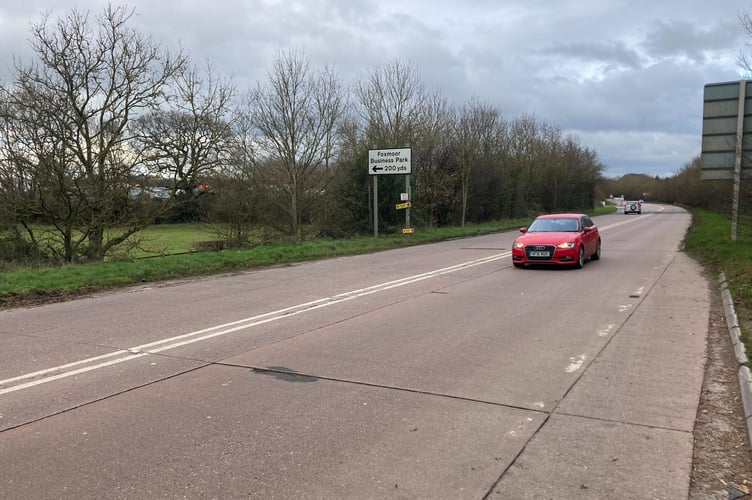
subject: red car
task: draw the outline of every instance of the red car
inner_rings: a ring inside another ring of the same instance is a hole
[[[564,213],[543,215],[536,218],[529,227],[520,228],[521,235],[515,239],[512,249],[512,259],[515,267],[522,267],[528,264],[545,264],[568,265],[582,268],[587,259],[598,260],[601,254],[601,240],[598,228],[590,218],[584,214]]]

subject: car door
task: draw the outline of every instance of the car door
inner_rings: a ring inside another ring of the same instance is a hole
[[[586,231],[585,228],[595,228],[593,221],[587,216],[582,216],[580,221],[583,233],[582,237],[586,255],[591,255],[596,251],[597,239],[597,231],[591,230]]]

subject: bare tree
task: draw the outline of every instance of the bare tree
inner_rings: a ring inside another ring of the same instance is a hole
[[[326,168],[336,155],[336,132],[346,110],[346,97],[335,73],[327,67],[317,72],[311,70],[309,59],[302,54],[292,50],[284,53],[278,52],[265,84],[260,83],[248,93],[247,108],[251,120],[258,132],[258,155],[267,159],[260,163],[267,173],[268,189],[281,195],[285,201],[290,231],[299,240],[303,239],[303,216],[310,211],[311,202],[319,198],[325,186],[321,183],[327,178]]]
[[[749,38],[752,38],[752,18],[749,12],[745,11],[738,16],[743,29]],[[752,74],[752,56],[748,53],[741,51],[738,60],[740,67],[747,72],[748,75]],[[747,47],[752,46],[752,43],[748,42]]]
[[[538,186],[537,179],[540,175],[541,169],[541,163],[540,131],[542,126],[533,115],[523,115],[512,120],[503,141],[502,151],[504,155],[500,161],[504,165],[503,174],[510,184],[508,190],[509,194],[508,207],[506,214],[511,217],[526,215],[528,210],[539,210],[537,191]]]
[[[501,120],[500,113],[496,108],[480,102],[476,99],[473,99],[461,109],[455,121],[454,132],[461,178],[462,192],[461,225],[465,225],[470,178],[473,168],[479,160],[489,157],[494,152]]]
[[[11,148],[11,162],[31,173],[39,209],[61,237],[64,261],[72,261],[82,257],[94,260],[102,260],[109,250],[143,227],[143,220],[135,221],[128,203],[128,188],[140,161],[128,148],[128,125],[135,115],[160,105],[166,83],[186,62],[180,53],[174,59],[156,43],[127,27],[134,11],[108,6],[95,22],[90,21],[89,14],[73,10],[52,25],[47,17],[33,26],[31,45],[39,61],[26,65],[16,63],[13,86],[0,89],[7,113],[2,116],[12,134],[4,146]]]
[[[234,139],[231,121],[232,117],[231,103],[235,90],[229,81],[219,76],[209,62],[204,73],[195,68],[181,72],[177,76],[169,98],[169,105],[142,116],[135,123],[137,138],[134,142],[145,167],[151,175],[148,181],[157,183],[169,189],[171,203],[166,206],[185,204],[195,199],[210,178],[229,162]]]
[[[234,108],[232,121],[233,137],[228,162],[223,165],[212,181],[216,198],[208,217],[209,221],[214,223],[215,232],[219,240],[232,247],[247,247],[252,245],[253,227],[258,225],[262,208],[263,187],[257,187],[255,141],[255,129],[247,113],[242,108]]]
[[[369,147],[401,147],[410,145],[424,111],[424,105],[427,95],[414,67],[396,59],[386,65],[375,68],[367,82],[361,82],[356,88],[355,92],[360,105],[358,110],[365,127]]]
[[[451,126],[454,112],[444,97],[439,92],[425,94],[421,100],[422,104],[411,143],[413,147],[413,155],[414,213],[429,225],[434,226],[440,221],[446,223],[448,213],[456,204],[457,197],[456,188],[458,176],[456,166],[451,159]]]
[[[431,155],[434,151],[422,150],[418,142],[419,138],[425,139],[427,144],[436,144],[437,125],[441,118],[441,103],[428,94],[419,78],[415,67],[400,60],[394,60],[386,64],[373,69],[367,81],[356,84],[355,93],[357,103],[356,112],[361,124],[361,147],[365,150],[379,148],[412,147],[413,165],[418,179],[415,192],[425,194],[441,194],[436,190],[432,190],[430,175],[430,167],[432,162]],[[396,176],[385,176],[384,180],[379,182],[379,190],[382,194],[380,205],[391,206],[399,193],[403,191],[404,181]],[[392,216],[391,221],[388,215],[379,219],[383,222],[396,223],[396,214],[389,211],[384,211]],[[372,212],[369,218],[373,220]]]
[[[12,108],[7,101],[0,101],[0,261],[8,262],[29,260],[39,256],[38,252],[39,246],[35,233],[31,230],[33,218],[39,213],[33,198],[33,187],[34,177],[24,162],[16,162],[14,158],[16,149],[18,149],[17,135],[11,124],[4,117],[12,115]]]

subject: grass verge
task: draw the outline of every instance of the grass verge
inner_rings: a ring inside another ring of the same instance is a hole
[[[41,268],[21,268],[2,272],[0,283],[0,305],[39,301],[67,294],[84,293],[138,283],[200,276],[272,265],[286,264],[339,256],[367,253],[440,241],[453,238],[473,236],[513,229],[528,223],[529,219],[520,219],[486,224],[434,229],[421,229],[410,235],[397,234],[375,237],[361,237],[337,240],[315,240],[296,244],[286,243],[270,243],[250,249],[212,252],[197,252],[142,259]],[[162,244],[168,246],[168,234]]]
[[[752,341],[750,337],[749,326],[752,322],[752,238],[748,231],[738,231],[737,240],[731,241],[731,221],[723,215],[705,210],[692,209],[693,222],[685,240],[685,249],[706,267],[714,278],[718,277],[721,271],[725,273],[736,311],[741,324],[742,338],[746,348],[748,359],[752,360]]]

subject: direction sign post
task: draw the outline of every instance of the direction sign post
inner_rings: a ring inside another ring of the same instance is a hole
[[[736,82],[705,84],[703,100],[702,155],[701,176],[702,180],[733,180],[737,166],[741,169],[740,173],[743,178],[752,177],[752,113],[752,82],[742,81]]]
[[[411,148],[401,148],[399,149],[379,149],[369,150],[369,175],[411,175]]]
[[[752,177],[752,165],[750,165],[750,153],[752,153],[752,106],[748,106],[748,100],[752,95],[752,88],[748,88],[752,82],[742,80],[738,82],[717,83],[705,85],[703,101],[703,118],[701,180],[719,180],[734,179],[732,206],[731,239],[735,241],[737,237],[737,226],[741,177]]]
[[[410,186],[410,175],[407,175],[405,179],[406,179],[406,195],[407,200],[405,203],[407,204],[405,212],[405,228],[410,229],[409,233],[405,233],[403,230],[403,234],[411,234],[413,233],[410,222],[410,215],[411,201],[410,191],[411,193]]]
[[[373,181],[374,203],[373,207],[374,227],[374,237],[378,237],[378,176],[383,175],[407,175],[406,180],[407,190],[409,194],[409,179],[412,169],[411,155],[412,149],[408,148],[387,149],[375,149],[369,150],[368,170],[368,174],[373,176]],[[406,226],[409,227],[409,220],[410,204],[406,207]]]

